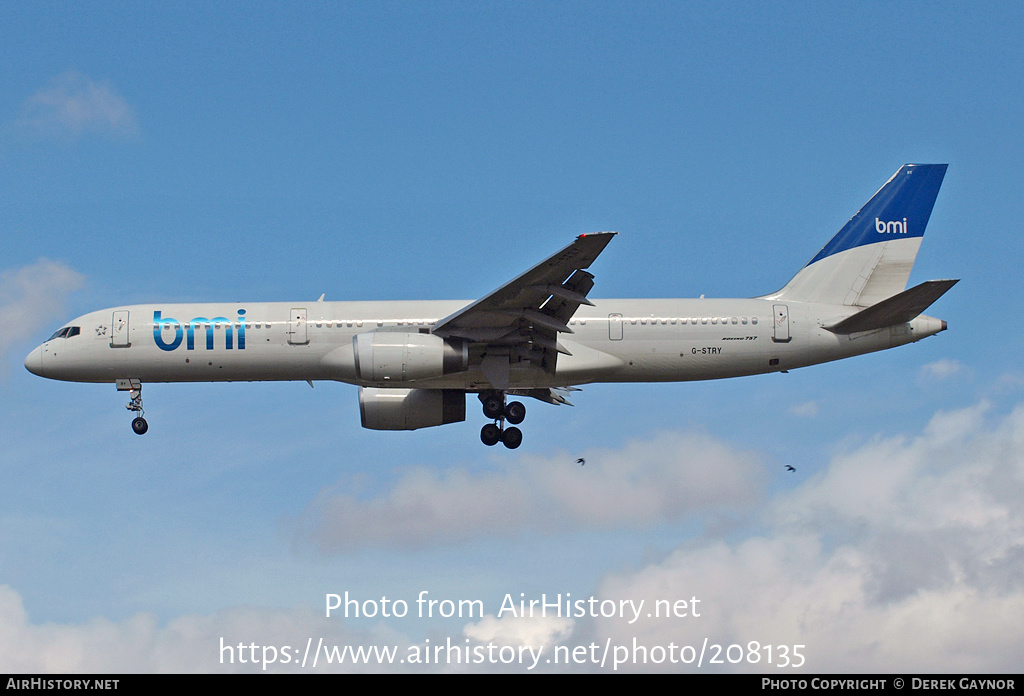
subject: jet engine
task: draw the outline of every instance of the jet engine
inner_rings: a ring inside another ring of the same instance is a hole
[[[379,430],[412,430],[464,421],[466,417],[466,403],[465,392],[457,390],[396,389],[383,389],[363,387],[359,392],[361,423],[364,428]]]
[[[359,334],[354,337],[354,349],[356,372],[361,379],[374,382],[392,381],[405,382],[438,377],[448,374],[467,371],[468,367],[468,345],[461,341],[454,342],[429,333],[405,333],[381,331]]]

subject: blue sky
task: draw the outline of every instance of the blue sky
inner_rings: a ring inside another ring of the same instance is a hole
[[[220,664],[218,642],[304,645],[309,635],[339,645],[422,645],[425,639],[572,646],[603,642],[806,645],[806,671],[1005,671],[1019,668],[1024,597],[1024,474],[1020,307],[1023,11],[1019,4],[897,3],[442,3],[178,4],[171,7],[103,2],[75,8],[62,3],[7,3],[0,12],[0,210],[0,318],[4,319],[0,477],[0,671],[247,671],[253,665]],[[929,311],[949,321],[950,331],[902,349],[778,375],[696,384],[589,386],[566,408],[532,405],[523,448],[512,452],[482,448],[476,435],[483,418],[410,434],[361,430],[354,386],[326,384],[147,385],[148,435],[136,438],[114,387],[48,382],[24,371],[24,355],[70,317],[103,307],[152,301],[477,298],[587,231],[620,232],[595,265],[595,297],[755,296],[778,289],[905,161],[950,163],[911,281],[952,277],[964,279]],[[505,595],[702,600],[703,616],[633,624],[619,619],[326,619],[327,593],[414,601],[422,589],[439,599],[479,599],[493,616]],[[521,665],[404,666],[372,669],[523,669]],[[628,664],[628,669],[690,671],[695,666]],[[537,669],[593,671],[599,666],[543,664]],[[757,670],[758,664],[724,665],[715,671]]]

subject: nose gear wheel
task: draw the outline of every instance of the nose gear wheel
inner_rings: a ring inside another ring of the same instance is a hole
[[[132,420],[131,426],[135,434],[142,435],[148,431],[148,423],[144,417],[144,411],[141,390],[142,392],[141,382],[136,386],[132,386],[130,390],[131,399],[126,405],[126,409],[139,415]]]

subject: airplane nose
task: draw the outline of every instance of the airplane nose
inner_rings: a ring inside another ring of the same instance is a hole
[[[26,358],[24,363],[27,370],[35,375],[42,376],[43,365],[42,362],[42,352],[41,347],[36,347]]]

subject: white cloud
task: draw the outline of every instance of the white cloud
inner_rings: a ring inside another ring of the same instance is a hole
[[[555,457],[523,457],[513,468],[480,473],[464,467],[441,471],[423,468],[406,469],[392,488],[380,497],[364,499],[351,492],[347,481],[343,492],[324,492],[305,512],[300,520],[301,536],[329,552],[368,546],[412,547],[454,543],[490,536],[506,537],[527,532],[556,533],[569,530],[639,528],[700,514],[708,515],[749,505],[759,499],[764,471],[755,455],[735,449],[699,433],[681,434],[665,433],[642,442],[634,441],[621,450],[595,450],[584,454],[585,466],[576,465],[574,457],[564,453]]]
[[[88,133],[118,138],[136,138],[139,133],[139,127],[133,110],[108,82],[96,82],[76,71],[69,71],[55,78],[48,87],[37,92],[28,98],[23,105],[19,123],[23,127],[43,135],[60,135],[69,134],[75,137]]]
[[[464,627],[464,635],[480,643],[491,643],[502,646],[550,646],[560,642],[571,633],[574,623],[570,618],[551,616],[521,617],[523,616],[498,618],[494,615],[490,614],[484,616],[480,621],[468,624]]]
[[[637,568],[610,571],[592,593],[601,602],[644,601],[640,619],[555,616],[495,619],[493,613],[467,625],[450,641],[460,649],[479,644],[547,646],[537,669],[565,669],[546,662],[556,645],[570,650],[608,642],[624,670],[697,671],[695,666],[669,662],[664,649],[711,645],[701,671],[771,671],[782,676],[834,672],[1010,672],[1018,670],[1024,642],[1019,626],[1024,607],[1024,405],[996,418],[987,402],[957,411],[938,413],[920,433],[878,439],[840,455],[800,485],[763,502],[761,514],[744,529],[687,539],[665,557]],[[526,513],[506,509],[483,533],[495,536],[530,527],[525,517],[541,514],[541,530],[559,520],[577,527],[596,524],[582,499],[608,503],[605,489],[618,489],[629,503],[611,507],[609,518],[617,529],[675,517],[690,509],[707,516],[737,494],[745,506],[760,502],[752,492],[730,480],[737,476],[759,477],[754,459],[706,436],[665,434],[615,451],[588,452],[586,467],[575,467],[571,460],[529,458],[516,470],[502,475],[410,471],[376,502],[344,498],[381,525],[384,513],[402,513],[406,525],[418,510],[429,533],[402,537],[397,523],[379,536],[388,543],[432,543],[464,537],[457,515],[443,516],[444,506],[481,496],[468,521],[481,524],[488,518],[476,510],[499,500],[496,490],[510,484]],[[182,616],[162,625],[145,613],[115,623],[102,617],[79,624],[31,624],[14,590],[0,586],[0,671],[249,671],[258,666],[218,663],[219,644],[304,645],[310,635],[338,645],[412,645],[380,624],[363,631],[310,610],[237,607],[202,616]],[[403,665],[407,670],[523,670],[521,661],[506,665]],[[684,488],[669,472],[673,463],[695,487],[679,509],[667,502]],[[685,599],[687,616],[650,617],[659,599],[676,608]],[[327,515],[315,532],[331,543],[339,517]],[[777,667],[784,656],[795,660],[794,645],[806,661],[802,671]],[[726,483],[716,489],[702,470],[723,469]],[[575,481],[584,496],[562,494],[566,481]],[[598,471],[594,480],[577,478],[584,471]],[[570,668],[588,672],[596,667],[581,663]],[[432,632],[430,646],[445,644]],[[706,663],[717,653],[721,664]],[[440,495],[433,504],[422,496]]]
[[[702,617],[676,620],[645,619],[632,627],[622,620],[599,620],[572,641],[611,635],[613,643],[637,640],[645,646],[710,642],[748,647],[753,640],[764,646],[800,645],[812,672],[998,672],[1018,670],[1024,642],[1018,626],[1024,613],[1024,514],[1019,503],[1024,493],[1024,407],[1020,407],[992,428],[986,421],[987,403],[957,412],[937,414],[921,435],[876,441],[834,459],[826,470],[795,490],[776,499],[766,511],[767,531],[743,539],[682,547],[661,562],[606,578],[599,591],[603,597],[653,600],[700,597]],[[721,664],[716,668],[732,671],[765,671],[763,648],[760,663]]]
[[[818,404],[814,401],[809,401],[791,407],[788,413],[799,417],[812,418],[818,415]]]
[[[996,392],[1017,391],[1024,387],[1024,374],[1013,372],[1001,374],[996,382]]]
[[[85,277],[63,264],[45,259],[41,259],[34,264],[17,269],[6,270],[0,273],[0,324],[6,328],[0,335],[0,355],[6,356],[7,352],[15,345],[28,340],[37,335],[40,330],[50,325],[59,328],[56,324],[65,319],[62,313],[68,295],[82,286]]]
[[[921,369],[921,374],[923,378],[931,378],[937,380],[942,380],[957,374],[962,369],[962,365],[958,360],[943,359],[924,365]]]
[[[392,667],[374,659],[355,665],[352,660],[328,662],[322,651],[315,669],[311,652],[302,667],[308,641],[312,638],[311,651],[321,639],[329,651],[335,646],[387,646],[396,648],[404,658],[409,640],[380,625],[359,631],[336,619],[329,619],[309,609],[269,609],[245,606],[230,608],[208,615],[186,615],[161,625],[153,614],[138,614],[118,622],[99,617],[80,624],[31,624],[16,590],[0,584],[0,673],[248,672],[281,672],[286,673],[386,671]]]

